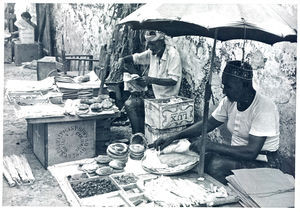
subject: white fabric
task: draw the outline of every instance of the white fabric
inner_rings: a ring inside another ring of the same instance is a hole
[[[227,129],[231,132],[232,136],[231,145],[236,146],[247,145],[249,138],[249,134],[256,136],[265,136],[267,137],[263,147],[262,146],[262,151],[276,151],[279,146],[279,114],[276,106],[271,100],[266,97],[257,93],[252,103],[247,110],[241,112],[237,110],[237,102],[230,102],[226,97],[222,99],[220,103],[216,109],[212,114],[215,119],[221,122],[227,122]]]
[[[148,76],[163,79],[170,78],[178,82],[173,86],[162,86],[154,84],[152,86],[154,94],[156,99],[163,98],[168,98],[172,96],[177,96],[180,88],[182,75],[182,67],[180,57],[178,51],[172,46],[166,44],[166,48],[160,60],[156,55],[152,55],[151,50],[147,50],[141,53],[137,53],[133,54],[133,60],[135,64],[150,64]]]

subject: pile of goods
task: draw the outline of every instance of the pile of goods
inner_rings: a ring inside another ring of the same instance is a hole
[[[33,175],[29,164],[25,156],[23,155],[13,155],[9,156],[4,156],[3,159],[3,174],[7,181],[10,187],[16,186],[17,185],[28,184],[32,184],[35,180],[35,179]]]
[[[96,113],[103,112],[101,111],[109,110],[113,107],[114,103],[114,100],[112,99],[107,95],[99,95],[98,97],[89,99],[85,98],[84,99],[80,99],[80,104],[78,108],[80,113],[88,112],[90,111]]]
[[[147,182],[146,181],[144,185],[145,195],[157,204],[163,207],[179,207],[200,206],[204,206],[212,204],[216,198],[224,197],[228,196],[226,189],[222,187],[213,186],[213,185],[206,187],[202,184],[195,183],[189,180],[177,179],[173,179],[169,177],[161,176],[157,178]]]
[[[121,174],[113,175],[112,178],[117,184],[122,186],[134,183],[136,183],[138,179],[137,176],[136,176],[132,173],[128,173],[124,174]]]
[[[60,90],[63,94],[63,99],[69,99],[88,98],[92,98],[94,90],[89,86],[85,86],[80,83],[84,83],[90,81],[90,77],[89,75],[85,75],[83,76],[79,76],[74,78],[70,76],[57,76],[55,77],[55,81]]]
[[[107,178],[97,178],[93,179],[89,179],[85,181],[78,182],[74,182],[76,181],[70,183],[72,188],[79,198],[83,198],[92,196],[97,195],[113,192],[119,190],[119,188],[113,183],[111,179]]]
[[[197,165],[199,161],[199,155],[196,153],[191,151],[181,152],[180,153],[176,152],[172,152],[164,154],[152,149],[147,149],[145,153],[145,156],[142,160],[142,165],[143,169],[150,173],[159,174],[169,175],[182,173],[187,171],[191,169]]]
[[[113,143],[108,146],[106,151],[108,156],[113,159],[109,164],[112,168],[117,169],[123,170],[126,165],[126,163],[128,160],[128,145],[123,143]]]
[[[85,176],[81,174],[72,175],[68,176],[68,180],[75,195],[81,206],[101,206],[108,207],[115,206],[113,207],[130,206],[149,206],[155,204],[149,198],[144,195],[143,191],[137,184],[140,179],[136,175],[132,173],[119,173],[115,174],[112,174],[108,176],[101,176],[91,177]],[[104,157],[98,157],[99,161],[103,162],[109,160]]]
[[[123,171],[123,167],[122,169],[118,168],[120,167],[114,168],[115,167],[110,165],[113,160],[112,158],[111,158],[107,155],[98,155],[95,159],[94,161],[87,163],[83,164],[79,164],[79,169],[83,171],[85,173],[90,177],[97,176],[107,176],[114,173],[118,173]]]
[[[7,92],[7,97],[10,103],[13,103],[22,106],[35,105],[33,104],[41,103],[46,104],[44,103],[49,103],[49,101],[47,97],[43,96],[44,95],[40,92],[36,91],[30,91],[25,92],[17,91]]]
[[[116,108],[114,103],[114,99],[111,98],[107,95],[99,95],[98,97],[94,97],[89,99],[87,98],[72,100],[70,99],[66,100],[64,107],[65,111],[66,114],[82,116],[89,115],[95,115],[102,112],[107,111],[114,111],[114,108]]]
[[[143,133],[137,133],[133,135],[130,140],[130,144],[129,147],[130,153],[129,155],[131,159],[136,160],[140,160],[144,157],[144,153],[146,149],[146,139]]]

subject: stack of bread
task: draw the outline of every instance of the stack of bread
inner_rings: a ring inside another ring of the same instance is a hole
[[[137,133],[133,135],[132,136],[130,140],[129,151],[130,149],[130,158],[134,160],[140,160],[144,157],[144,153],[146,149],[146,139],[143,133]]]
[[[127,160],[128,162],[128,145],[123,143],[114,143],[109,145],[106,151],[108,156],[113,160],[109,162],[109,166],[115,169],[118,169],[123,170],[126,165]]]
[[[143,158],[145,150],[145,146],[141,144],[130,144],[129,148],[130,152],[130,158],[134,160],[141,160]]]

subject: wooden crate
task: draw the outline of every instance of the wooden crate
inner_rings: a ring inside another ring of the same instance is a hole
[[[150,126],[146,124],[145,125],[145,136],[147,141],[147,145],[151,144],[157,139],[162,136],[168,136],[180,131],[186,128],[186,126],[181,126],[173,128],[165,129],[157,129],[153,128]]]
[[[56,62],[55,57],[46,56],[41,59],[40,58],[37,62],[37,80],[42,80],[46,78],[51,71],[56,70]]]
[[[80,120],[82,121],[61,122],[33,124],[29,127],[32,127],[32,141],[33,151],[36,156],[45,168],[52,165],[64,162],[73,161],[81,159],[93,157],[97,154],[95,154],[96,133],[95,135],[96,125],[96,120]]]
[[[23,44],[19,41],[15,41],[14,48],[14,59],[15,65],[19,66],[22,65],[22,62],[30,62],[34,60],[37,60],[39,55],[39,47],[38,43],[27,44]]]
[[[153,128],[160,129],[167,129],[186,125],[194,123],[194,101],[195,100],[179,96],[175,98],[179,100],[180,98],[181,102],[173,103],[172,102],[171,98],[167,99],[145,99],[145,123]]]

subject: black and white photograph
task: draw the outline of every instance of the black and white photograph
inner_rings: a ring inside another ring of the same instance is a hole
[[[2,160],[1,205],[8,209],[23,207],[66,207],[85,207],[89,210],[106,210],[137,207],[151,209],[213,208],[218,210],[238,208],[298,208],[299,204],[299,162],[296,124],[297,86],[298,2],[293,0],[285,1],[182,1],[75,1],[15,1],[5,0],[1,2],[2,36],[1,103]]]

